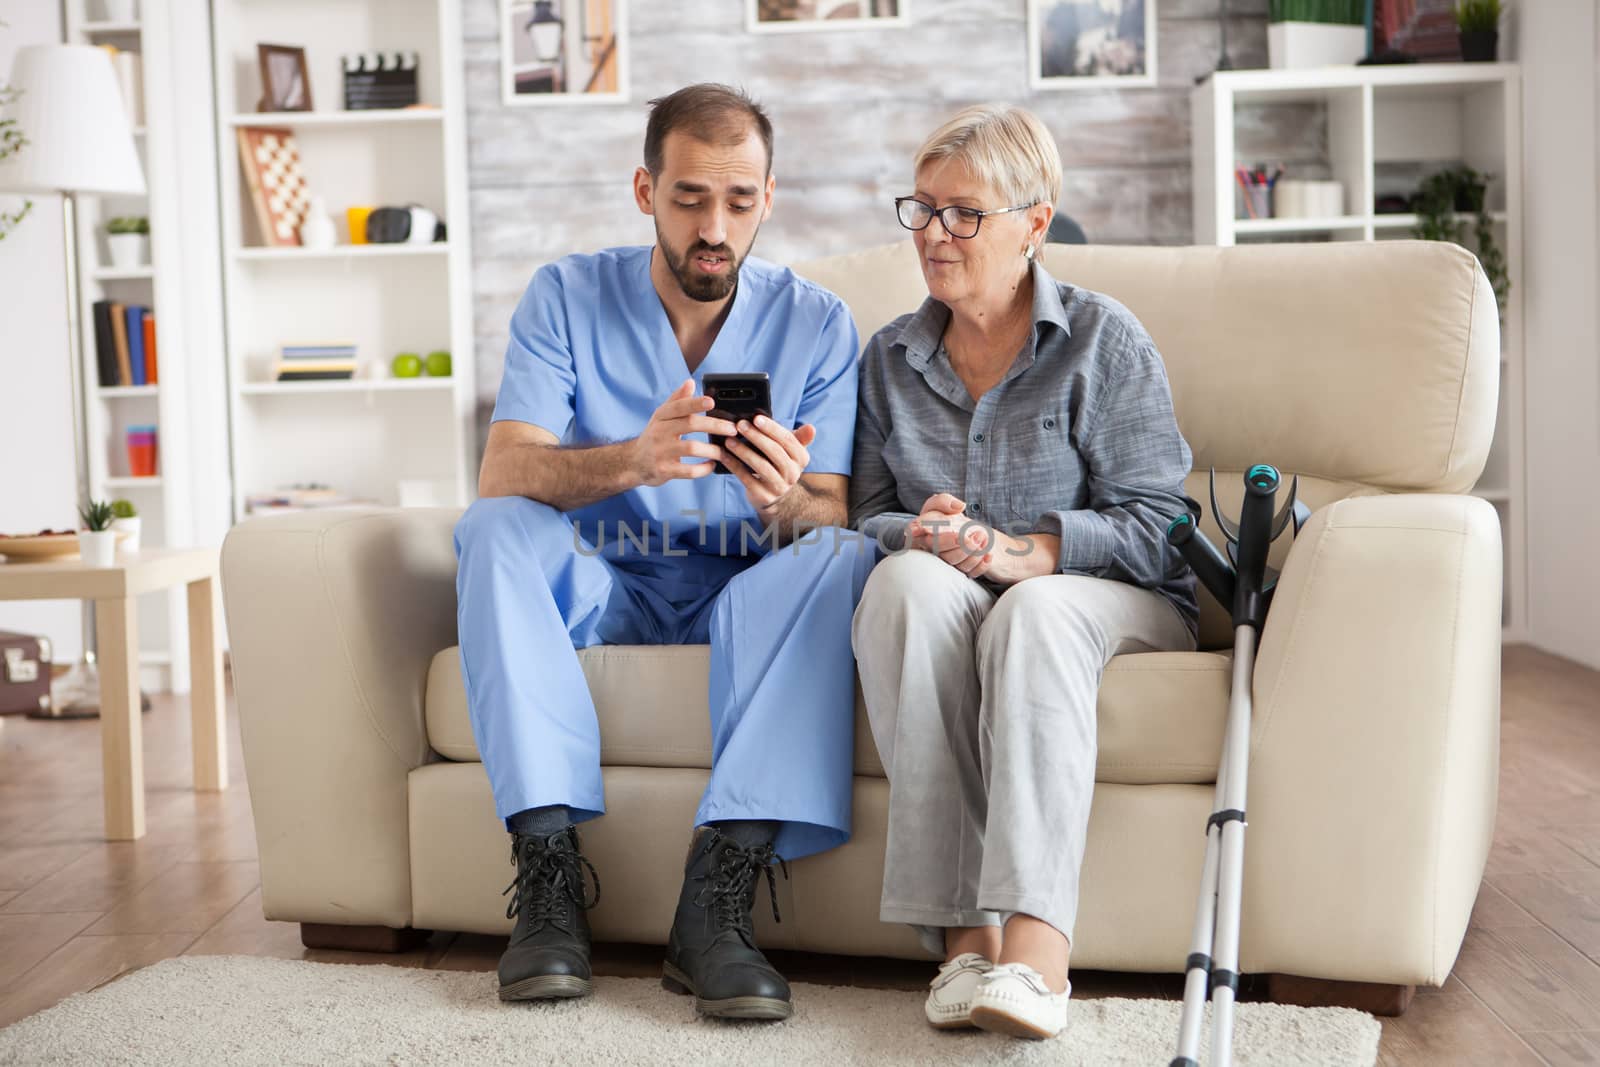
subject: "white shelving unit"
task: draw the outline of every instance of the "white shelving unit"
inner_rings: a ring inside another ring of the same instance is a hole
[[[189,457],[194,436],[191,412],[193,379],[188,375],[187,324],[183,229],[194,225],[185,215],[197,205],[183,192],[184,179],[177,161],[187,142],[172,67],[184,50],[178,20],[193,17],[195,0],[145,1],[151,14],[135,23],[95,20],[102,10],[98,0],[65,0],[65,38],[69,43],[107,46],[141,55],[140,116],[135,116],[135,142],[146,178],[146,196],[79,197],[76,236],[80,278],[79,328],[81,337],[89,491],[94,499],[130,499],[141,516],[141,543],[152,546],[188,546],[196,543]],[[101,299],[151,308],[157,322],[158,383],[141,386],[101,385],[93,304]],[[139,648],[141,687],[185,691],[188,686],[187,612],[181,588],[166,596],[139,599]],[[111,268],[104,230],[105,220],[123,214],[150,218],[150,264],[132,269]],[[157,476],[131,477],[125,440],[128,426],[153,423],[158,429]]]
[[[1416,215],[1376,213],[1377,198],[1412,193],[1421,177],[1446,166],[1464,164],[1490,176],[1487,200],[1496,240],[1504,252],[1511,289],[1502,315],[1502,353],[1498,419],[1488,462],[1474,493],[1493,503],[1500,515],[1505,545],[1504,633],[1507,640],[1523,640],[1527,631],[1526,504],[1525,475],[1520,72],[1515,63],[1474,63],[1219,72],[1191,91],[1195,242],[1229,245],[1259,241],[1364,241],[1410,238]],[[1326,134],[1319,160],[1296,160],[1287,177],[1338,179],[1345,189],[1344,215],[1325,218],[1247,218],[1234,176],[1234,166],[1263,162],[1240,133],[1273,108],[1298,107],[1325,121]]]
[[[440,504],[464,506],[473,494],[474,415],[470,256],[459,0],[285,0],[268,4],[244,0],[215,0],[212,18],[217,94],[234,522],[245,520],[248,496],[312,482],[387,505],[399,504],[401,482],[426,485]],[[339,244],[329,250],[268,246],[259,231],[239,159],[238,130],[253,125],[293,129],[307,184],[336,222]],[[418,58],[419,109],[344,111],[341,55],[361,51],[415,51]],[[448,241],[417,245],[350,245],[345,213],[350,206],[400,206],[414,203],[432,209],[447,225]],[[256,47],[260,41],[299,46],[306,50],[312,112],[251,112],[262,95]],[[354,343],[358,377],[348,381],[276,382],[271,367],[282,345]],[[388,369],[396,353],[451,351],[452,375],[444,378],[394,379]]]

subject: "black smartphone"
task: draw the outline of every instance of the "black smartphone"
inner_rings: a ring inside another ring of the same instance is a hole
[[[707,415],[737,423],[740,419],[752,421],[757,414],[772,417],[769,378],[765,372],[706,374],[702,380],[703,394],[713,400],[714,405]],[[721,435],[707,435],[711,443],[725,447],[728,439]],[[731,474],[724,464],[717,460],[715,467],[715,473]]]

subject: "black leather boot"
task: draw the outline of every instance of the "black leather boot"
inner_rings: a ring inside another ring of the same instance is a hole
[[[745,848],[713,828],[698,831],[690,851],[664,966],[663,987],[672,992],[694,995],[696,1009],[703,1014],[730,1018],[783,1020],[793,1013],[789,986],[755,945],[752,909],[761,874],[767,876],[775,920],[779,919],[773,870],[775,856],[770,844]]]
[[[585,911],[599,901],[600,884],[593,866],[581,855],[576,828],[569,828],[548,836],[513,834],[512,859],[518,874],[503,894],[513,894],[506,915],[517,920],[507,949],[499,961],[500,1000],[513,1001],[579,997],[591,992],[590,933]],[[587,868],[594,885],[593,900],[585,900],[583,869]]]

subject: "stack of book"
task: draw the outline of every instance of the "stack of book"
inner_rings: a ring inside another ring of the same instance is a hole
[[[274,367],[275,379],[280,382],[353,378],[356,367],[356,346],[352,344],[326,344],[285,345],[280,348],[280,356]]]
[[[300,483],[266,492],[248,494],[246,500],[246,512],[253,515],[295,512],[317,509],[376,505],[378,501],[353,495],[322,483]]]
[[[94,302],[93,311],[99,384],[104,387],[153,385],[158,383],[155,318],[148,307],[105,300]]]

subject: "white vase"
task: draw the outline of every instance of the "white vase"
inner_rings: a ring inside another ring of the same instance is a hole
[[[131,23],[137,21],[135,0],[101,0],[106,22],[119,23]]]
[[[1273,216],[1279,218],[1300,218],[1309,217],[1313,214],[1308,207],[1310,200],[1308,187],[1314,183],[1302,180],[1283,179],[1278,181],[1273,188]]]
[[[1366,31],[1364,26],[1287,21],[1271,23],[1268,27],[1269,64],[1272,69],[1312,69],[1333,66],[1351,66],[1366,55]]]
[[[114,532],[124,535],[119,542],[119,547],[123,552],[132,553],[138,552],[140,548],[141,518],[140,516],[113,519],[111,527]]]
[[[107,241],[113,268],[119,270],[131,270],[146,266],[148,258],[148,235],[144,234],[132,233],[128,234],[109,234]]]
[[[85,566],[101,568],[114,566],[116,535],[116,531],[109,529],[102,531],[92,531],[82,530],[77,533],[80,549],[80,557]]]
[[[303,247],[313,249],[331,249],[336,243],[336,226],[327,212],[322,197],[313,196],[310,201],[308,211],[300,229],[300,239]]]

